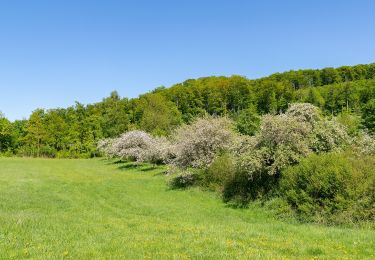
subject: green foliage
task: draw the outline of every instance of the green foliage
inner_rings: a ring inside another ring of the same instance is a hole
[[[45,114],[44,110],[40,109],[39,109],[35,111],[34,111],[30,117],[27,124],[26,129],[25,143],[31,148],[31,152],[33,156],[37,156],[38,157],[42,155],[41,152],[42,147],[46,144],[47,136],[47,131],[43,122]]]
[[[308,95],[307,96],[305,100],[305,102],[310,103],[318,107],[323,108],[324,106],[325,101],[323,97],[322,97],[320,93],[317,89],[313,87],[309,87]]]
[[[339,150],[344,148],[350,143],[350,139],[348,135],[347,131],[344,126],[338,123],[334,120],[323,120],[316,123],[312,132],[312,138],[309,144],[311,150],[317,153],[325,152],[329,152],[335,150]]]
[[[235,152],[236,156],[236,169],[234,174],[232,180],[225,185],[224,194],[224,200],[228,201],[230,200],[239,201],[243,203],[259,198],[270,197],[277,186],[278,180],[282,174],[282,170],[291,165],[298,164],[301,159],[314,152],[319,153],[343,149],[351,141],[344,128],[334,120],[328,120],[322,117],[319,109],[312,105],[303,103],[301,104],[292,104],[284,114],[274,115],[262,115],[260,129],[245,148],[239,148],[240,152]]]
[[[256,111],[255,107],[252,106],[252,107],[239,111],[236,120],[236,126],[238,131],[243,134],[248,135],[254,135],[259,128],[260,122],[260,118]]]
[[[234,173],[229,178],[224,185],[222,194],[224,202],[229,203],[237,207],[246,207],[251,200],[259,199],[269,197],[274,189],[277,183],[277,177],[263,173],[258,171],[250,177],[249,176],[247,171],[237,166]]]
[[[234,157],[229,153],[225,153],[218,156],[212,163],[206,171],[203,177],[202,181],[204,185],[211,189],[222,192],[225,184],[232,179],[236,171]]]
[[[14,132],[11,122],[4,117],[0,111],[0,154],[3,153],[9,152],[12,148],[13,142],[13,130]]]
[[[350,136],[355,136],[359,134],[359,129],[361,129],[361,117],[358,115],[354,113],[343,111],[345,112],[340,113],[336,118],[337,122],[344,126],[346,126],[345,127],[347,131]]]
[[[186,170],[182,170],[177,173],[176,173],[169,179],[168,184],[171,189],[181,189],[190,187],[194,185],[199,181],[200,177],[199,173],[195,170],[189,169],[184,169]]]
[[[173,102],[169,101],[163,96],[159,94],[149,94],[142,97],[140,103],[139,108],[142,112],[142,116],[140,122],[140,127],[150,133],[157,135],[167,135],[175,128],[182,123],[182,119],[181,114]]]
[[[326,223],[353,223],[366,221],[371,222],[375,222],[375,158],[371,157],[352,158],[350,154],[331,154],[312,155],[301,161],[299,165],[291,167],[284,171],[280,183],[280,190],[282,195],[299,217],[300,219],[305,220]]]
[[[129,129],[130,121],[129,116],[130,118],[129,111],[129,103],[127,98],[121,99],[118,93],[115,91],[110,94],[110,96],[104,99],[101,103],[97,104],[97,107],[93,110],[98,110],[98,114],[95,119],[100,120],[100,126],[102,133],[103,137],[108,138],[117,136]]]
[[[371,132],[375,132],[375,98],[373,98],[370,100],[364,105],[362,115],[363,121],[363,125]]]

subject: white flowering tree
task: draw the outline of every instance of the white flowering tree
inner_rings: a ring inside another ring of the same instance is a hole
[[[112,146],[113,153],[118,157],[122,159],[128,160],[139,161],[143,161],[144,155],[149,148],[152,144],[152,137],[148,134],[142,131],[134,130],[136,131],[130,131],[123,134],[118,138],[115,139]]]
[[[334,120],[327,120],[322,117],[319,109],[311,104],[300,103],[302,104],[292,104],[285,114],[275,115],[264,115],[261,120],[260,130],[254,138],[252,148],[240,154],[238,158],[238,169],[245,172],[252,178],[257,175],[266,173],[270,175],[274,175],[280,173],[282,169],[289,165],[297,163],[304,157],[311,153],[327,152],[341,148],[348,144],[350,139],[346,131],[345,127]]]
[[[102,139],[98,141],[97,145],[97,149],[100,153],[104,155],[108,158],[114,157],[115,155],[112,148],[115,139],[109,138],[105,138],[107,139]]]
[[[100,140],[97,145],[98,151],[110,158],[113,157],[117,157],[125,160],[129,160],[139,162],[164,163],[168,163],[173,157],[172,146],[168,139],[164,137],[154,137],[144,131],[134,130],[135,131],[130,131],[123,134],[120,137],[112,139],[111,138],[107,139]]]
[[[198,119],[190,125],[184,125],[175,131],[174,140],[174,150],[175,158],[173,162],[176,165],[183,168],[189,167],[198,168],[208,168],[218,153],[224,151],[229,150],[233,142],[234,136],[232,129],[232,122],[227,118],[222,118],[207,117]]]

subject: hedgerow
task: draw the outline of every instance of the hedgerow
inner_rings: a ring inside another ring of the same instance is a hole
[[[224,201],[235,205],[244,206],[252,200],[260,199],[264,200],[273,199],[279,196],[282,205],[290,205],[290,212],[294,212],[300,219],[320,222],[333,223],[333,217],[340,213],[341,222],[345,222],[345,215],[349,221],[355,222],[371,220],[373,214],[370,193],[373,175],[367,176],[367,170],[347,157],[337,155],[349,150],[353,156],[362,159],[375,153],[375,139],[370,135],[362,131],[348,133],[348,129],[334,118],[324,117],[318,108],[310,104],[300,104],[291,104],[285,113],[261,115],[259,128],[250,135],[237,132],[234,122],[226,117],[203,117],[179,127],[168,137],[157,137],[139,130],[129,131],[114,139],[106,139],[98,143],[98,150],[110,157],[114,157],[140,162],[163,163],[169,165],[169,186],[174,189],[198,185],[221,192]],[[363,200],[362,206],[353,206],[355,200]],[[315,185],[325,186],[321,192]],[[369,158],[366,163],[373,163]],[[295,184],[295,177],[299,180]],[[364,181],[367,177],[370,182]]]

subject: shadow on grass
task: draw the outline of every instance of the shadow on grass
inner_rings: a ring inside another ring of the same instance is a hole
[[[103,161],[107,164],[105,165],[115,165],[128,163],[129,162],[119,159],[115,159],[117,160],[113,159],[104,158],[100,160]]]
[[[126,163],[126,161],[120,160],[115,160],[117,161],[113,161],[112,164],[121,164]]]
[[[119,166],[118,169],[122,170],[133,169],[140,168],[141,166],[141,165],[134,163],[128,163],[122,162],[125,163],[125,164]]]
[[[156,173],[153,175],[154,177],[161,176],[166,176],[167,174],[167,170],[164,169],[162,170],[161,171]]]
[[[145,172],[152,171],[158,169],[157,166],[148,166],[148,167],[140,169],[141,171]]]
[[[124,164],[118,166],[118,169],[122,170],[135,169],[136,169],[142,172],[150,172],[162,169],[159,166],[155,165],[146,164],[130,162],[124,162]]]
[[[134,169],[138,170],[142,172],[150,172],[159,170],[162,171],[155,174],[156,175],[164,175],[166,171],[167,170],[164,170],[162,165],[155,164],[143,163],[134,162],[118,159],[103,159],[104,162],[105,160],[107,165],[116,165],[117,169],[125,171],[126,170]]]

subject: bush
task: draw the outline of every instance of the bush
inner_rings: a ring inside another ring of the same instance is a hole
[[[173,162],[177,167],[187,168],[189,167],[206,169],[212,162],[218,153],[229,150],[233,142],[234,136],[232,129],[232,122],[226,118],[221,118],[207,117],[205,118],[201,118],[197,120],[190,125],[185,125],[179,128],[175,133],[174,138],[175,138],[174,151],[176,157]]]
[[[163,137],[153,137],[147,133],[142,131],[134,130],[136,131],[130,131],[123,134],[118,138],[111,140],[105,139],[99,142],[97,148],[101,151],[107,154],[107,156],[114,157],[118,157],[122,159],[140,162],[162,163],[166,163],[172,160],[174,156],[172,149],[171,143],[167,139]]]
[[[374,136],[368,134],[364,132],[360,132],[357,136],[353,138],[352,145],[352,150],[357,154],[360,156],[363,155],[375,155],[375,140]]]
[[[229,202],[233,205],[243,207],[251,200],[263,198],[270,196],[272,191],[276,185],[278,179],[274,176],[263,174],[254,175],[250,178],[246,171],[241,170],[240,168],[236,168],[235,174],[231,176],[224,185],[223,190],[223,198],[224,202]]]
[[[301,161],[299,165],[291,167],[284,171],[280,183],[280,190],[282,197],[286,200],[298,217],[302,220],[326,223],[353,223],[367,221],[371,222],[375,221],[375,158],[371,157],[367,157],[360,159],[354,158],[349,154],[342,154],[328,153],[330,154],[312,155]]]
[[[37,157],[54,158],[56,157],[57,151],[53,148],[49,146],[45,145],[43,145],[38,149],[34,147],[27,146],[23,146],[20,150],[19,148],[17,155],[21,156],[30,157]]]
[[[180,189],[189,187],[195,185],[200,178],[198,173],[194,171],[190,170],[184,170],[180,172],[171,177],[168,184],[171,189]]]
[[[152,144],[145,155],[145,160],[150,162],[153,163],[162,164],[160,163],[168,164],[172,162],[175,157],[175,156],[172,143],[167,138],[163,137],[157,137],[153,139],[153,143]]]
[[[279,174],[281,169],[291,164],[297,163],[301,157],[307,156],[311,151],[309,148],[309,137],[312,130],[311,126],[307,123],[286,115],[286,114],[276,116],[266,115],[263,118],[259,134],[256,136],[258,144],[257,145],[258,150],[255,157],[258,157],[263,161],[261,162],[263,168],[266,168],[268,174],[273,175]],[[244,154],[250,158],[254,157]]]
[[[319,108],[311,104],[307,103],[295,103],[290,105],[285,114],[289,117],[292,117],[301,122],[305,122],[310,124],[314,124],[322,119],[321,114]]]
[[[235,163],[234,159],[231,154],[226,153],[217,157],[206,171],[203,178],[203,184],[211,189],[216,190],[222,191],[224,186],[228,181],[232,179],[235,173]]]
[[[285,114],[275,115],[263,115],[261,122],[260,129],[254,137],[246,138],[241,137],[234,140],[235,147],[233,150],[236,157],[236,170],[232,181],[226,184],[224,198],[229,199],[239,195],[244,201],[272,195],[269,193],[275,190],[283,169],[291,165],[298,164],[300,160],[313,153],[327,152],[344,148],[346,144],[350,143],[350,139],[346,132],[345,128],[334,120],[326,120],[321,117],[319,109],[310,104],[294,104],[289,107]]]
[[[350,138],[345,127],[339,123],[335,120],[325,120],[318,122],[315,126],[312,134],[313,136],[309,145],[312,150],[317,153],[325,152],[329,152],[335,150],[343,148],[350,143]]]
[[[152,144],[152,137],[144,131],[130,131],[123,134],[118,138],[114,140],[112,147],[113,151],[113,154],[122,159],[136,161],[143,161],[146,152]]]
[[[97,143],[97,148],[98,152],[110,158],[114,156],[112,146],[113,148],[114,139],[110,138],[106,138],[106,139],[99,140],[98,145]]]

